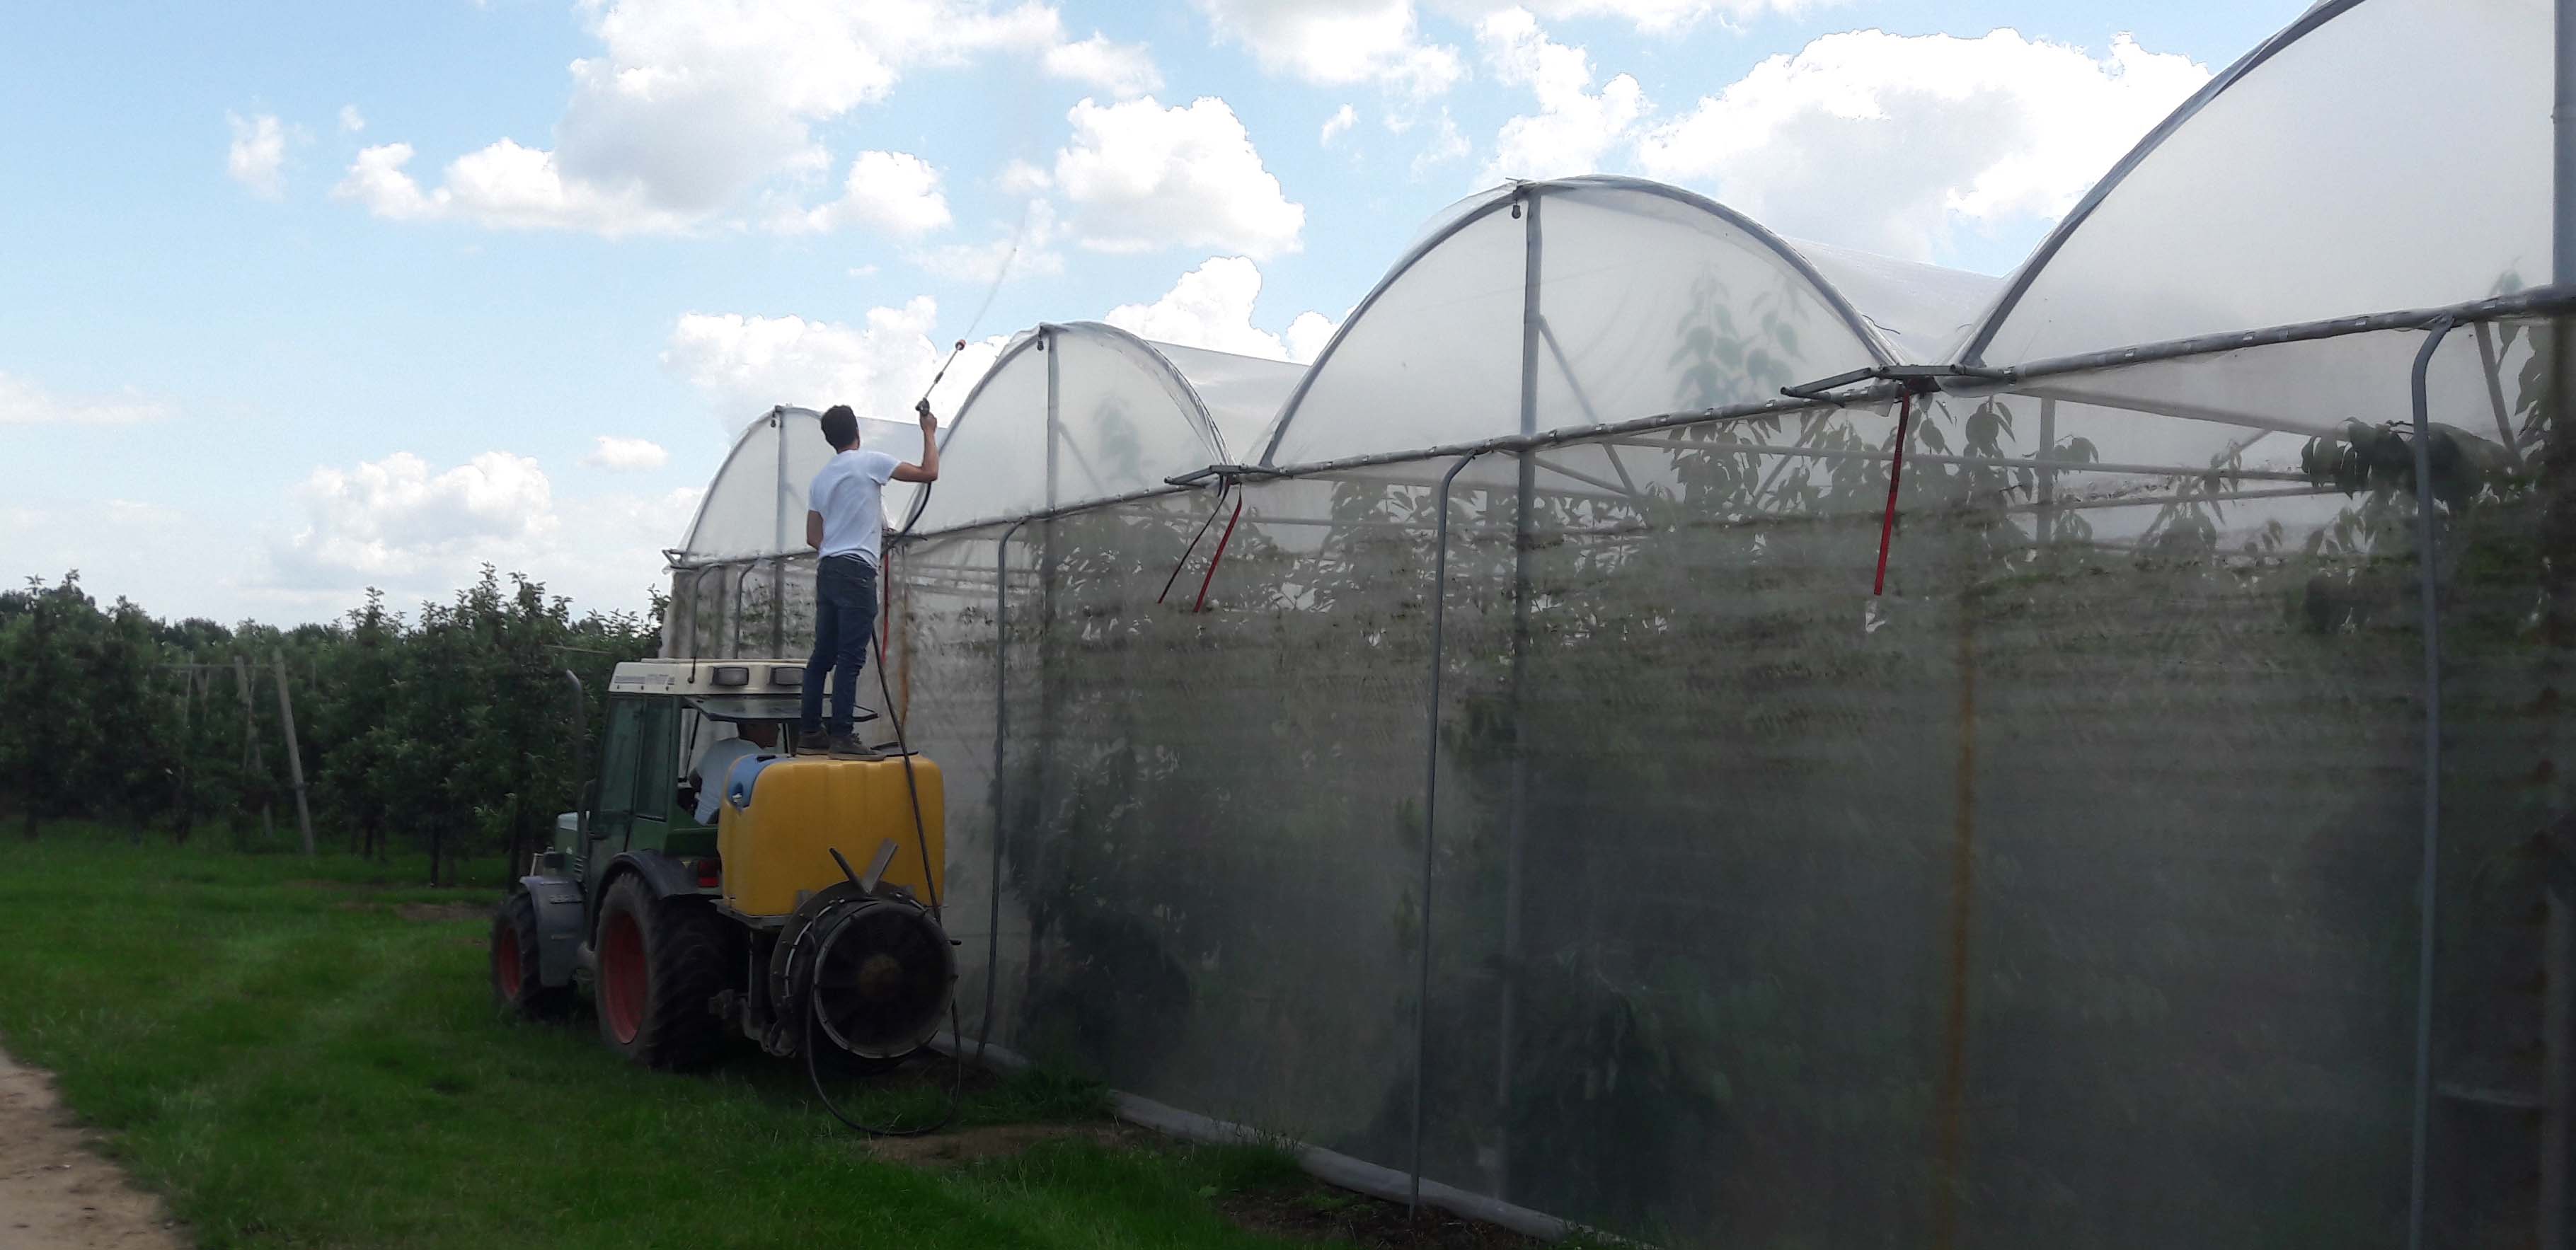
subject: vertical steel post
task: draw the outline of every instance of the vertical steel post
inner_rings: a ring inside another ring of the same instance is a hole
[[[2576,197],[2570,194],[2576,187],[2576,0],[2556,0],[2554,28],[2555,60],[2555,85],[2553,119],[2553,282],[2561,287],[2576,283]]]
[[[1060,353],[1062,336],[1057,326],[1043,325],[1041,348],[1046,358],[1046,507],[1050,512],[1041,522],[1036,638],[1038,665],[1037,708],[1033,783],[1040,813],[1044,813],[1051,773],[1055,674],[1046,645],[1056,617],[1056,588],[1059,556],[1056,509],[1059,497],[1062,432],[1060,410]]]
[[[776,466],[774,486],[774,506],[775,528],[771,577],[771,656],[784,654],[786,552],[791,550],[792,539],[789,528],[791,492],[788,477],[787,433],[784,425],[783,406],[773,407],[771,419],[776,443]]]
[[[2576,1155],[2576,902],[2554,886],[2548,889],[2543,938],[2541,1193],[2536,1231],[2545,1250],[2576,1248],[2576,1178],[2571,1178],[2571,1155]],[[2576,0],[2557,0],[2554,16],[2555,80],[2553,119],[2553,283],[2563,288],[2576,284]],[[2558,501],[2576,488],[2566,477],[2573,466],[2565,450],[2575,438],[2576,405],[2568,393],[2576,337],[2563,314],[2548,321],[2546,347],[2550,354],[2546,422],[2549,444],[2540,449],[2544,544],[2555,533],[2550,517],[2568,506]],[[2565,624],[2562,595],[2544,584],[2544,618]],[[2554,827],[2545,835],[2544,856],[2565,857],[2572,849]],[[2549,750],[2542,763],[2554,765],[2565,736],[2549,725],[2542,730]],[[2543,628],[2543,647],[2554,651],[2571,643],[2557,629]],[[2544,654],[2552,677],[2564,655]],[[2556,582],[2566,575],[2544,571],[2543,577]]]
[[[1957,644],[1959,740],[1955,757],[1951,860],[1952,905],[1947,937],[1948,980],[1944,1017],[1941,1071],[1937,1087],[1935,1157],[1937,1169],[1932,1244],[1941,1250],[1957,1247],[1964,1194],[1965,1148],[1972,943],[1974,937],[1977,706],[1974,592],[1970,586],[1959,595]]]
[[[977,1047],[977,1063],[982,1064],[991,1034],[998,973],[998,935],[1007,809],[1006,741],[1007,737],[1007,650],[1008,638],[1007,593],[1007,546],[1027,519],[1021,518],[1003,531],[996,548],[996,697],[994,741],[991,878],[989,892],[987,971],[984,1006]]]
[[[1420,1210],[1428,1059],[1428,1021],[1432,958],[1432,892],[1437,846],[1436,817],[1440,747],[1440,705],[1444,659],[1445,583],[1449,503],[1455,479],[1480,452],[1471,452],[1459,458],[1442,477],[1436,494],[1435,559],[1430,588],[1430,653],[1426,721],[1426,752],[1423,815],[1423,839],[1415,1049],[1411,1117],[1409,1214]]]
[[[2415,1026],[2416,1054],[2412,1102],[2408,1250],[2423,1248],[2427,1216],[2439,850],[2442,701],[2438,550],[2429,440],[2428,372],[2436,353],[2454,325],[2447,317],[2433,324],[2414,362],[2411,381],[2420,604],[2425,697],[2421,858],[2419,884],[2418,999]]]
[[[2053,463],[2056,440],[2057,400],[2044,398],[2040,402],[2040,425],[2038,458],[2043,466],[2037,471],[2038,489],[2036,524],[2038,543],[2044,548],[2053,541],[2056,516],[2056,471],[2047,465]]]
[[[308,858],[316,853],[313,827],[310,815],[305,777],[301,766],[295,722],[292,710],[286,664],[282,648],[275,648],[273,652],[278,703],[285,750],[293,786],[302,851]]]
[[[1529,450],[1517,453],[1512,636],[1508,685],[1511,756],[1506,818],[1505,871],[1495,1087],[1496,1125],[1508,1127],[1512,1080],[1517,1060],[1515,1040],[1523,949],[1522,929],[1528,773],[1523,741],[1524,691],[1529,643],[1531,535],[1536,463]],[[1542,277],[1541,195],[1533,189],[1524,195],[1524,303],[1522,325],[1519,431],[1525,436],[1537,432],[1538,379],[1545,326],[1541,305]],[[1508,1131],[1498,1132],[1487,1176],[1490,1196],[1508,1200],[1512,1145]]]

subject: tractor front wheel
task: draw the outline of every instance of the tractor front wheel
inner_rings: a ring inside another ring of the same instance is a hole
[[[602,902],[595,950],[597,1014],[604,1042],[630,1059],[656,1069],[692,1068],[713,1059],[723,1039],[721,1021],[710,1011],[709,1002],[724,989],[726,961],[723,922],[703,899],[693,897],[655,898],[640,877],[628,876],[612,884]]]
[[[541,976],[539,944],[533,901],[527,894],[517,892],[504,900],[495,911],[490,935],[490,979],[496,1005],[524,1020],[557,1019],[571,1005],[571,986],[546,987]]]

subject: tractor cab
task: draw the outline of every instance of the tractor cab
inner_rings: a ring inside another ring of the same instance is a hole
[[[765,752],[789,755],[800,710],[803,662],[787,660],[648,660],[618,664],[610,683],[604,723],[584,810],[558,815],[552,851],[580,878],[582,861],[607,859],[628,851],[650,851],[691,864],[716,855],[716,813],[702,799],[707,784],[721,791],[723,779],[703,780],[700,766],[712,756],[736,754],[720,744],[756,734],[770,739]]]

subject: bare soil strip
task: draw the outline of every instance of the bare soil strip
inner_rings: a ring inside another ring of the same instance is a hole
[[[46,1073],[19,1065],[0,1052],[0,1246],[13,1250],[182,1250],[188,1244],[153,1196],[135,1187],[122,1171],[96,1151],[90,1138],[60,1106]]]

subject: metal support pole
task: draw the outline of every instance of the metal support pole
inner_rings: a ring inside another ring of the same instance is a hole
[[[2043,548],[2053,541],[2056,516],[2056,470],[2051,466],[2055,459],[2057,403],[2056,399],[2042,398],[2040,405],[2039,455],[2035,458],[2044,466],[2037,470],[2038,495],[2037,540]]]
[[[996,691],[992,815],[993,820],[988,922],[987,969],[984,1007],[977,1045],[977,1063],[982,1064],[990,1040],[998,975],[998,938],[1007,793],[1006,749],[1007,731],[1007,646],[1008,642],[1007,591],[1007,555],[1009,542],[1027,521],[1024,517],[1004,530],[997,544],[995,565],[996,621]]]
[[[1965,1198],[1967,1089],[1976,877],[1977,677],[1975,635],[1977,603],[1972,586],[1959,595],[1957,647],[1958,679],[1957,718],[1959,736],[1954,765],[1954,805],[1951,862],[1952,907],[1947,938],[1948,981],[1943,1034],[1943,1058],[1936,1098],[1937,1128],[1935,1146],[1938,1182],[1934,1195],[1933,1245],[1947,1250],[1960,1244],[1960,1220]]]
[[[1426,1088],[1428,1071],[1428,1022],[1432,958],[1432,889],[1437,847],[1436,820],[1439,760],[1441,695],[1444,658],[1445,583],[1449,502],[1455,479],[1479,453],[1469,453],[1453,464],[1440,481],[1436,497],[1435,559],[1430,588],[1430,658],[1426,721],[1426,756],[1423,813],[1423,857],[1420,884],[1420,945],[1417,987],[1416,1038],[1411,1120],[1409,1214],[1420,1211]]]
[[[1063,339],[1056,326],[1046,326],[1042,346],[1046,359],[1046,505],[1051,515],[1042,522],[1039,570],[1037,636],[1038,674],[1034,785],[1043,812],[1050,778],[1051,746],[1049,735],[1055,726],[1054,671],[1045,647],[1056,616],[1056,591],[1059,554],[1055,512],[1060,496],[1060,450],[1064,443],[1060,414],[1060,352]]]
[[[2553,218],[2553,285],[2565,286],[2576,282],[2576,195],[2570,195],[2576,188],[2576,0],[2556,0],[2554,25],[2555,83],[2553,118],[2554,177]]]
[[[278,702],[284,746],[293,786],[302,851],[308,858],[316,853],[314,834],[309,808],[306,783],[301,763],[294,717],[292,710],[286,666],[282,648],[273,649]]]
[[[774,408],[771,418],[776,444],[776,464],[774,489],[775,543],[774,550],[783,553],[790,550],[791,537],[789,527],[791,493],[788,478],[787,435],[782,406]],[[786,557],[782,554],[771,562],[771,656],[784,655]]]
[[[2412,375],[2413,441],[2425,696],[2423,759],[2422,849],[2419,885],[2419,951],[2408,1231],[2408,1250],[2422,1250],[2427,1216],[2437,913],[2442,702],[2438,551],[2429,438],[2428,372],[2436,353],[2454,325],[2447,317],[2434,323],[2414,362]]]
[[[1508,1126],[1516,1047],[1519,984],[1524,951],[1522,931],[1528,772],[1521,731],[1529,638],[1531,533],[1536,464],[1533,450],[1517,453],[1512,635],[1508,686],[1508,721],[1512,737],[1505,838],[1505,875],[1494,1097],[1497,1126]],[[1522,327],[1519,429],[1524,436],[1536,433],[1541,349],[1552,336],[1547,335],[1541,304],[1542,278],[1541,196],[1533,191],[1524,197],[1524,303]],[[1512,1144],[1507,1130],[1497,1134],[1488,1180],[1490,1196],[1509,1200]],[[1571,385],[1571,370],[1558,360]]]
[[[2554,887],[2549,891],[2543,935],[2542,1089],[2543,1101],[2538,1234],[2544,1250],[2568,1250],[2576,1245],[2576,1125],[2576,902]],[[2576,0],[2557,0],[2554,16],[2555,84],[2553,119],[2553,285],[2576,283]],[[2565,548],[2545,546],[2557,531],[2551,515],[2566,508],[2559,500],[2576,487],[2566,450],[2576,438],[2576,398],[2569,394],[2576,338],[2563,314],[2546,323],[2541,349],[2550,352],[2546,423],[2548,442],[2540,450],[2544,548],[2563,555]],[[2559,591],[2544,581],[2544,619],[2563,624],[2565,606]],[[2544,856],[2565,856],[2571,849],[2554,827],[2545,837]],[[2552,726],[2543,730],[2550,749],[2543,766],[2554,765],[2565,737]],[[2571,642],[2556,630],[2544,627],[2543,646],[2554,650]],[[2564,656],[2544,653],[2544,664],[2555,668]],[[2556,582],[2565,574],[2544,572],[2544,578]]]

